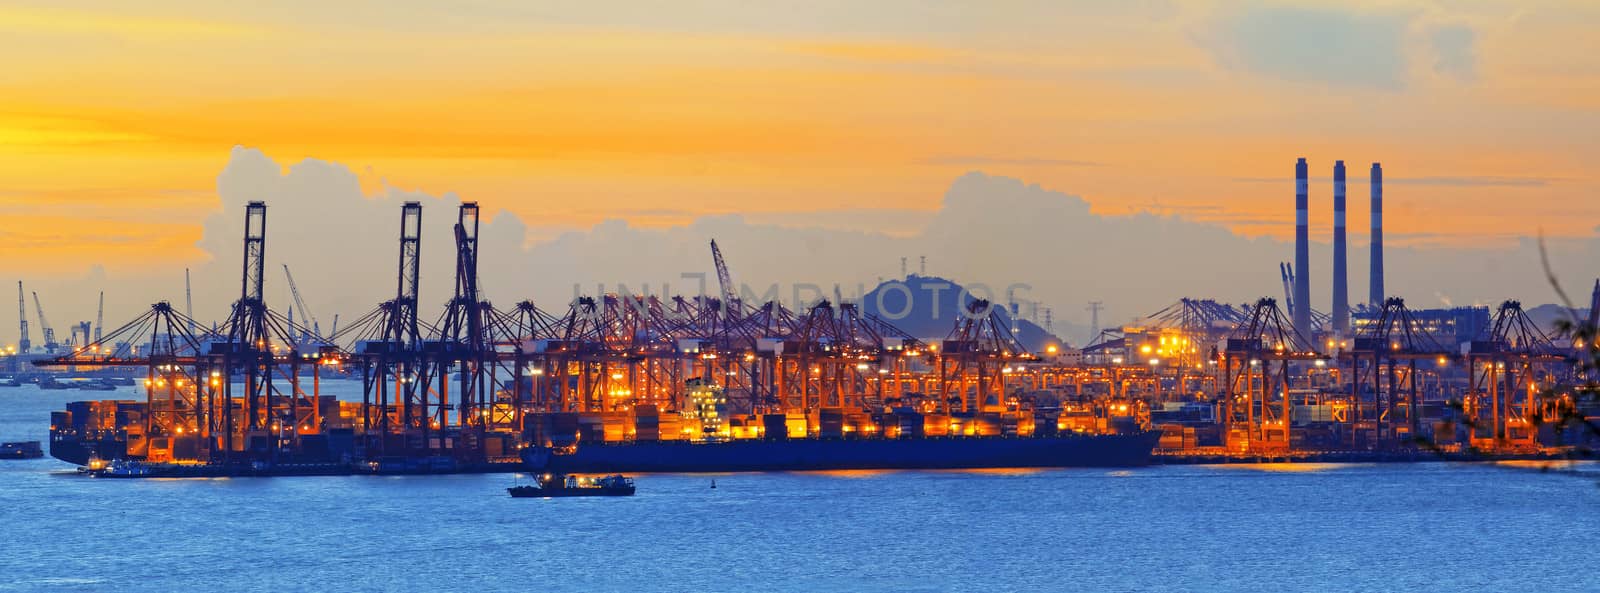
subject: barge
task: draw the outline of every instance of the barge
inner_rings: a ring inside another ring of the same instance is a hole
[[[635,494],[635,486],[632,479],[621,475],[613,475],[596,478],[562,475],[543,474],[537,477],[537,484],[509,487],[507,492],[514,498],[592,497],[597,496],[631,496]]]
[[[528,447],[521,455],[528,471],[563,473],[616,473],[625,472],[686,473],[845,470],[903,470],[1078,467],[1128,467],[1149,465],[1159,432],[1141,431],[1124,434],[1061,434],[1052,436],[994,437],[972,436],[834,439],[815,438],[723,441],[719,442],[667,441],[581,444],[566,448]]]

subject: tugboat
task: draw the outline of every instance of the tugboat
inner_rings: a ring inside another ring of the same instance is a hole
[[[41,378],[38,383],[38,388],[42,390],[62,390],[71,389],[74,387],[69,383],[56,381],[52,378],[47,377],[45,378]]]
[[[141,478],[153,476],[153,467],[137,461],[117,459],[112,461],[97,472],[91,472],[92,477],[103,478]]]
[[[0,459],[18,460],[25,459],[35,459],[43,457],[43,451],[39,441],[24,441],[20,442],[8,442],[0,443]]]
[[[537,477],[537,485],[516,486],[507,489],[511,496],[517,498],[539,498],[589,496],[632,496],[635,492],[635,486],[632,479],[621,475],[613,475],[596,478],[572,476],[557,474],[542,474]]]

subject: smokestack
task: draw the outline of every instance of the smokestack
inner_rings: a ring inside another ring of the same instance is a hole
[[[1346,169],[1343,160],[1338,160],[1334,168],[1334,186],[1333,267],[1332,318],[1333,330],[1340,336],[1349,335],[1349,313],[1347,279],[1346,228]]]
[[[1370,304],[1375,307],[1383,307],[1385,297],[1382,240],[1382,169],[1380,163],[1373,163],[1370,174],[1371,192],[1371,254],[1369,290],[1370,294]]]
[[[1310,294],[1309,287],[1310,270],[1309,261],[1308,212],[1308,166],[1305,158],[1299,158],[1296,165],[1296,248],[1294,296],[1295,302],[1291,314],[1295,329],[1304,336],[1311,336]]]

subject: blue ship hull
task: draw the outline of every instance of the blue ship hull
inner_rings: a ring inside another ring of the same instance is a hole
[[[667,441],[579,445],[572,453],[556,454],[545,448],[526,448],[521,455],[528,470],[537,472],[592,473],[655,472],[664,473],[737,472],[877,469],[962,469],[1058,467],[1123,467],[1148,465],[1160,433],[1148,431],[1113,435],[1073,435],[1016,438],[994,437],[875,439],[820,439],[746,440],[706,443]]]

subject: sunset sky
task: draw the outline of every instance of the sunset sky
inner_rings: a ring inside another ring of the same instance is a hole
[[[235,145],[256,148],[285,166],[309,158],[343,164],[358,174],[363,191],[397,189],[458,196],[518,214],[534,242],[617,218],[643,228],[685,225],[704,215],[739,213],[752,222],[912,234],[930,220],[950,182],[974,169],[1081,196],[1101,215],[1146,211],[1224,225],[1237,234],[1283,238],[1291,234],[1293,159],[1308,156],[1315,177],[1328,178],[1335,158],[1351,165],[1352,211],[1365,212],[1365,168],[1382,160],[1390,179],[1388,229],[1395,244],[1444,249],[1513,244],[1518,236],[1585,238],[1600,234],[1600,199],[1593,167],[1600,152],[1600,2],[1459,1],[1369,2],[716,2],[676,2],[271,2],[8,2],[0,14],[0,267],[24,275],[78,274],[98,263],[115,275],[181,267],[206,258],[198,243],[204,218],[219,211],[217,180]],[[1313,184],[1314,232],[1329,234],[1328,183]]]

